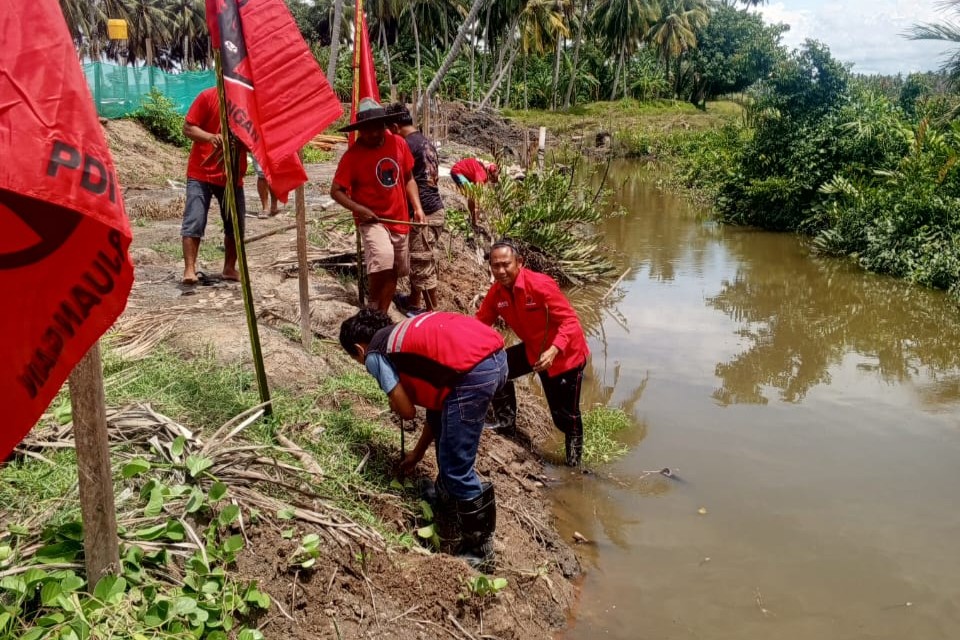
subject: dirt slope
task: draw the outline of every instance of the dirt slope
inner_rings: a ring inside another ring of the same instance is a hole
[[[544,638],[562,628],[576,596],[573,580],[581,571],[576,557],[555,531],[544,486],[552,472],[563,478],[564,469],[546,470],[535,450],[550,429],[547,411],[535,401],[523,402],[520,423],[522,445],[485,432],[478,457],[479,470],[496,484],[499,505],[496,541],[499,557],[496,576],[508,578],[510,586],[496,598],[463,600],[465,576],[474,575],[465,563],[443,553],[426,554],[390,548],[362,549],[330,532],[321,558],[311,572],[291,572],[284,561],[296,544],[268,526],[248,527],[251,549],[243,554],[237,568],[243,576],[260,581],[278,604],[259,622],[266,638]],[[178,283],[183,269],[178,251],[182,187],[166,181],[184,172],[185,153],[152,140],[133,122],[111,122],[106,126],[133,221],[136,280],[125,317],[162,316],[174,324],[167,340],[186,356],[212,346],[225,362],[249,361],[249,346],[239,285],[226,283],[185,289]],[[248,259],[270,385],[303,390],[343,367],[343,358],[331,359],[308,352],[289,337],[298,324],[298,293],[295,262],[295,231],[287,229],[248,244]],[[341,213],[328,206],[327,190],[336,162],[308,167],[311,180],[306,192],[311,230],[310,258],[339,255],[355,250],[351,224],[333,224]],[[445,258],[441,265],[440,307],[469,313],[489,281],[473,250],[458,238],[444,237]],[[311,326],[318,336],[335,338],[340,322],[358,309],[355,282],[316,268],[310,272]],[[398,533],[412,531],[417,522],[395,494],[366,497]],[[221,231],[214,213],[199,266],[208,274],[218,273],[223,254],[216,250]],[[247,219],[247,238],[291,226],[294,221],[292,204],[273,220]],[[425,477],[436,472],[431,452],[419,467]],[[248,211],[259,210],[251,184],[247,189]],[[449,204],[459,200],[452,190],[445,192]]]

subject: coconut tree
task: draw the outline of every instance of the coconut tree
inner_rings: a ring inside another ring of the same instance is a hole
[[[121,0],[125,19],[127,20],[129,33],[128,48],[128,59],[132,62],[139,59],[145,59],[148,66],[153,66],[155,51],[156,46],[165,46],[171,42],[174,21],[172,13],[164,0]]]
[[[461,24],[458,30],[451,47],[446,56],[443,63],[437,73],[433,78],[427,88],[424,95],[424,103],[428,102],[430,97],[437,89],[445,76],[461,51],[464,42],[467,36],[471,31],[474,22],[486,2],[491,2],[494,0],[473,0],[470,10]]]
[[[332,20],[330,47],[327,74],[327,80],[331,87],[334,86],[336,75],[336,66],[337,64],[341,25],[343,14],[343,0],[333,0],[332,11],[333,15]]]
[[[949,55],[942,66],[943,71],[948,74],[953,84],[960,85],[960,0],[943,0],[941,5],[950,15],[941,23],[923,23],[914,25],[906,34],[908,38],[916,40],[936,40],[959,45]]]
[[[655,0],[600,0],[595,7],[592,16],[594,31],[607,43],[608,51],[618,58],[616,70],[609,100],[615,100],[621,75],[625,75],[625,61],[627,56],[633,54],[639,46],[644,35],[659,18],[660,12]]]
[[[647,30],[646,39],[657,52],[659,57],[668,73],[671,73],[671,66],[673,62],[674,97],[679,97],[681,78],[680,68],[681,56],[687,51],[695,48],[697,43],[696,33],[705,27],[709,21],[709,8],[705,0],[662,0],[660,18]]]

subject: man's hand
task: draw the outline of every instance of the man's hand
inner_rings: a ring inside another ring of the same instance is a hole
[[[222,137],[218,134],[208,133],[207,142],[212,145],[216,148],[222,147]]]
[[[426,222],[426,216],[422,208],[414,210],[414,222],[425,224]]]
[[[399,464],[398,470],[401,477],[405,477],[411,474],[424,455],[419,453],[414,449],[406,454]]]
[[[556,357],[561,352],[556,346],[552,345],[542,353],[537,361],[532,365],[533,371],[538,372],[545,371],[551,367]]]
[[[367,207],[360,205],[353,212],[357,217],[359,224],[370,224],[378,222],[378,217],[372,210]]]

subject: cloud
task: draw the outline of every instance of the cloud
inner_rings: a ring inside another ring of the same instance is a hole
[[[855,72],[868,74],[877,73],[891,74],[938,69],[943,62],[945,55],[955,47],[946,43],[908,40],[903,35],[913,24],[929,22],[942,22],[946,16],[935,8],[936,0],[847,0],[840,2],[829,0],[793,0],[789,2],[778,1],[757,8],[767,23],[788,23],[792,29],[783,36],[783,43],[789,48],[797,48],[808,38],[818,40],[829,46],[834,57],[843,62],[853,63]]]

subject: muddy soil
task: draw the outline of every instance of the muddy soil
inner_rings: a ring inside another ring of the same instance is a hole
[[[475,573],[463,562],[447,554],[391,547],[361,548],[346,538],[328,545],[312,570],[291,571],[286,560],[296,546],[271,525],[247,528],[251,549],[237,562],[241,577],[258,580],[276,604],[258,623],[266,638],[544,638],[562,628],[573,605],[580,566],[572,549],[557,535],[545,487],[566,477],[567,470],[544,465],[539,453],[553,428],[545,407],[521,387],[520,437],[515,442],[485,431],[477,461],[481,474],[496,484],[498,507],[496,576],[507,578],[510,586],[496,597],[468,597],[465,579]],[[179,230],[186,152],[156,142],[134,122],[110,122],[105,126],[125,190],[126,205],[133,224],[136,280],[123,321],[154,317],[164,322],[167,342],[186,356],[211,348],[224,362],[250,362],[250,347],[238,284],[223,282],[183,288]],[[246,218],[248,263],[270,386],[296,390],[313,387],[326,376],[356,365],[330,344],[309,353],[297,339],[299,324],[295,223],[292,201],[273,219]],[[325,258],[348,263],[342,256],[356,250],[352,222],[327,196],[337,159],[322,165],[310,165],[306,197],[312,265]],[[439,307],[471,314],[490,281],[474,246],[461,238],[444,235]],[[340,322],[357,311],[357,281],[348,275],[316,266],[309,273],[311,328],[319,338],[336,339]],[[411,532],[419,523],[396,495],[367,496],[381,516],[398,534]],[[209,275],[220,273],[222,257],[222,229],[213,208],[199,268]],[[464,204],[447,178],[443,194],[449,208]],[[247,179],[247,210],[255,212],[260,209],[252,181]],[[436,472],[431,451],[417,471],[427,478]],[[367,417],[377,417],[379,410],[370,406]]]

